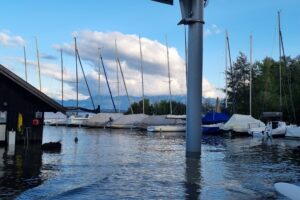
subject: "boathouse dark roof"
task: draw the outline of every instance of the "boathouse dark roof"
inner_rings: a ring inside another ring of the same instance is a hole
[[[34,87],[18,76],[0,64],[0,76],[2,75],[23,89],[27,92],[39,99],[47,105],[52,109],[54,109],[52,111],[56,112],[60,112],[65,113],[65,111],[64,107],[63,107],[55,101]]]

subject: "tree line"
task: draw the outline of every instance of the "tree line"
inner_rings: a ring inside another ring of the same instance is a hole
[[[300,100],[300,55],[294,58],[288,57],[282,57],[279,62],[269,57],[264,58],[262,61],[257,61],[251,65],[247,57],[244,53],[240,52],[236,60],[226,71],[228,102],[227,112],[230,114],[236,113],[241,114],[249,114],[250,110],[249,106],[250,100],[249,96],[250,92],[250,69],[252,73],[252,115],[256,118],[260,118],[262,112],[283,112],[283,119],[289,122],[298,123],[300,122],[300,108],[297,104]],[[225,100],[223,103],[223,111],[225,108]],[[282,103],[280,105],[280,92],[281,96]],[[224,88],[224,92],[226,92],[226,88]]]

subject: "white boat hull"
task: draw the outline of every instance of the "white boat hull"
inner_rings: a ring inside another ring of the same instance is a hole
[[[185,132],[186,129],[185,126],[179,125],[181,126],[171,125],[163,125],[159,126],[148,126],[147,129],[148,132]]]
[[[300,138],[300,127],[298,126],[291,126],[287,128],[286,134],[285,136],[287,137]]]

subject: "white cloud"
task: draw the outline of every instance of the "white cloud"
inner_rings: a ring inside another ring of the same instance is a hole
[[[204,32],[204,36],[208,37],[209,36],[213,35],[217,35],[221,33],[222,32],[221,30],[217,25],[213,24],[210,26],[210,27],[205,29]]]
[[[9,35],[11,34],[7,31],[3,31],[1,32],[0,33],[0,44],[1,44],[6,47],[25,46],[23,45],[25,45],[25,41],[21,36],[17,36]]]
[[[118,57],[120,59],[129,95],[141,96],[141,85],[140,60],[139,37],[136,35],[125,34],[118,32],[101,32],[85,30],[72,33],[77,37],[77,44],[81,59],[92,63],[96,71],[88,73],[87,76],[93,94],[98,93],[98,75],[99,53],[98,48],[101,48],[101,52],[103,57],[110,85],[113,95],[117,95],[117,84],[116,65],[115,56],[116,58],[115,40],[117,40]],[[166,46],[157,41],[146,38],[141,38],[142,45],[143,59],[144,77],[145,95],[169,94],[168,87],[167,57]],[[170,66],[172,83],[171,82],[172,94],[186,94],[185,69],[185,61],[180,56],[176,48],[169,47]],[[203,81],[203,95],[207,97],[215,97],[220,96],[220,92],[204,78]],[[63,49],[63,51],[71,56],[74,56],[74,41],[60,45],[53,45],[58,50]],[[101,71],[101,92],[108,93],[107,87],[102,68]],[[125,94],[124,86],[122,81],[121,74],[119,74],[120,90],[120,94]],[[218,34],[220,30],[214,25],[209,29],[212,34]],[[82,86],[80,90],[82,94],[87,95],[86,86]],[[54,75],[52,71],[47,73],[44,69],[45,73],[58,78],[58,75]]]

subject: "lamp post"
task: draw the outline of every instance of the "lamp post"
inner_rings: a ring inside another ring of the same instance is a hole
[[[202,83],[203,61],[203,23],[204,25],[203,16],[203,9],[208,0],[179,0],[180,5],[181,9],[182,19],[179,23],[180,24],[188,25],[188,62],[187,85],[187,115],[186,138],[186,157],[199,158],[201,154],[202,123]],[[173,5],[173,0],[153,0],[155,1],[168,4]]]

